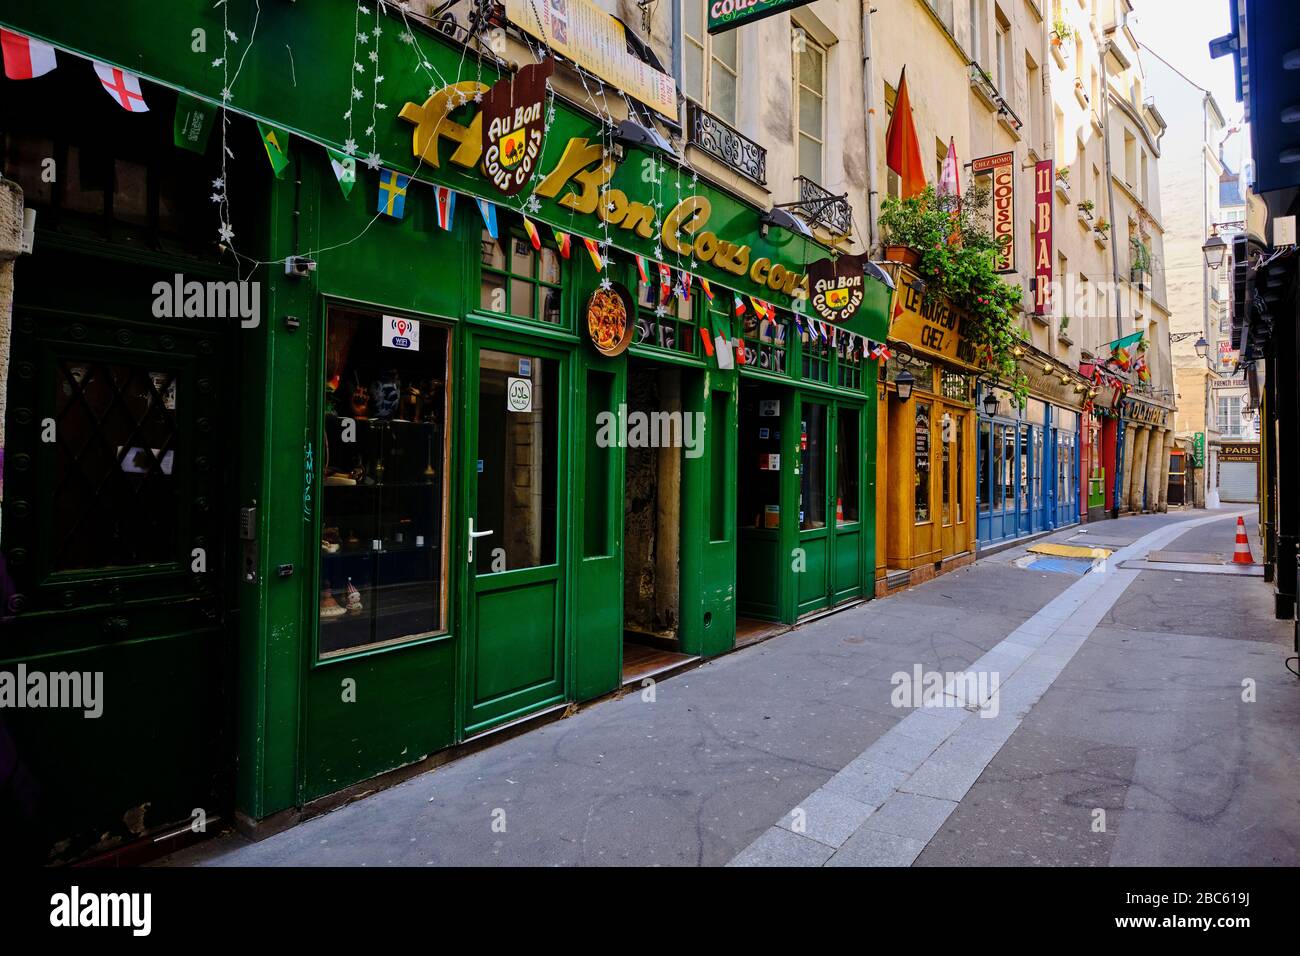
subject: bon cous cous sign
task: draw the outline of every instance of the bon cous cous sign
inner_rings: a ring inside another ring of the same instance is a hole
[[[786,11],[806,5],[813,0],[708,0],[708,20],[707,33],[714,34],[724,32],[765,18]]]
[[[1015,258],[1014,153],[1010,151],[976,159],[972,163],[972,174],[977,175],[987,175],[992,177],[991,191],[992,195],[992,233],[1001,248],[997,261],[997,272],[1011,272],[1016,270]]]
[[[610,185],[619,168],[619,162],[606,153],[600,141],[578,136],[569,139],[551,169],[535,173],[540,178],[533,191],[541,199],[550,199],[569,212],[586,217],[608,224],[612,234],[658,241],[665,253],[747,279],[770,294],[801,298],[808,293],[808,277],[795,266],[789,266],[765,256],[754,256],[752,247],[734,234],[721,235],[708,228],[713,214],[713,201],[705,194],[689,195],[663,210]],[[433,168],[441,168],[440,146],[444,140],[453,145],[447,162],[462,169],[473,170],[485,164],[484,111],[479,110],[463,125],[450,117],[449,112],[480,94],[488,94],[491,87],[474,80],[464,80],[434,91],[422,104],[409,102],[400,109],[399,118],[413,125],[412,154]]]

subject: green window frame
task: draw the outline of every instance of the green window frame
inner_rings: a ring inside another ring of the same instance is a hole
[[[563,258],[554,244],[542,241],[540,250],[534,249],[520,222],[502,221],[496,240],[483,228],[480,238],[480,309],[487,312],[564,328],[570,323],[562,307],[562,292],[566,272]]]

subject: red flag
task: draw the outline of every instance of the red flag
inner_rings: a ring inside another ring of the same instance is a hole
[[[571,246],[571,238],[569,234],[552,227],[561,256],[566,259],[570,258]]]
[[[595,267],[597,272],[603,271],[604,263],[599,252],[598,246],[595,240],[588,238],[584,238],[583,242],[587,249]]]
[[[106,91],[121,107],[131,112],[147,112],[148,108],[141,91],[139,78],[134,74],[111,65],[93,61],[94,69]]]
[[[906,80],[906,68],[903,67],[894,108],[889,123],[886,136],[886,151],[887,167],[895,172],[900,178],[900,197],[906,200],[923,192],[926,184],[925,167],[919,142],[913,120]]]
[[[711,334],[708,328],[702,324],[700,328],[701,341],[705,354],[710,357],[714,356],[715,352],[715,348],[713,343]]]
[[[739,294],[735,294],[734,299],[734,315],[737,317],[741,317],[745,313],[746,308]]]
[[[39,77],[53,70],[57,66],[54,48],[48,44],[7,30],[0,29],[0,46],[3,50],[4,69],[6,77],[16,80],[29,79]]]
[[[541,239],[540,234],[535,225],[527,216],[522,216],[523,224],[531,244],[535,250],[540,251],[541,247]]]
[[[645,265],[644,258],[640,255],[636,255],[635,258],[640,282],[648,285],[650,280]]]

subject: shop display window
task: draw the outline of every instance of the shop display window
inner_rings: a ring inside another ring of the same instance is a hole
[[[439,325],[332,306],[327,315],[323,444],[320,460],[307,465],[321,469],[320,612],[319,652],[323,657],[440,633],[447,629],[447,426],[449,331]],[[408,326],[389,329],[396,320]]]
[[[839,407],[837,415],[837,436],[836,459],[837,481],[837,524],[841,526],[859,521],[859,476],[862,463],[860,447],[859,412],[854,408]]]
[[[801,489],[799,523],[800,530],[820,529],[826,527],[827,447],[827,406],[807,401],[803,406],[800,441],[800,467]]]
[[[802,353],[802,378],[807,380],[827,383],[831,382],[832,348],[829,342],[813,332],[806,322],[800,336]]]
[[[782,374],[787,372],[786,356],[790,325],[788,317],[775,312],[771,318],[760,317],[750,308],[741,319],[747,366]]]
[[[776,529],[780,527],[781,477],[781,402],[785,400],[774,396],[780,393],[756,386],[742,388],[740,398],[741,403],[736,491],[737,528]],[[722,435],[721,428],[713,428],[712,424],[705,432],[713,431],[716,437]],[[725,530],[719,522],[712,532],[720,535]]]
[[[697,296],[704,295],[698,286],[693,288],[690,302],[673,290],[665,297],[657,275],[651,273],[651,282],[637,284],[638,311],[634,344],[690,355],[696,354],[696,331],[693,318],[693,306]]]
[[[863,387],[864,340],[859,337],[842,334],[837,336],[836,373],[838,385],[842,387],[857,390]]]
[[[914,456],[915,460],[915,522],[919,524],[932,520],[931,511],[931,404],[917,401],[915,408]]]
[[[978,477],[977,506],[980,514],[988,514],[990,510],[992,489],[990,483],[990,472],[992,456],[991,436],[992,432],[991,425],[988,421],[981,421],[979,424],[978,445]]]
[[[486,311],[557,324],[562,323],[561,306],[562,259],[555,245],[540,240],[540,249],[535,248],[523,227],[522,218],[500,209],[498,238],[494,240],[485,227],[481,234],[481,278],[480,307]]]
[[[965,453],[964,449],[965,415],[958,414],[956,418],[956,435],[955,439],[956,449],[956,491],[955,495],[956,507],[956,519],[959,524],[965,521],[964,510],[964,492],[965,480],[964,463]]]
[[[953,432],[953,419],[950,413],[944,412],[941,421],[941,433],[940,437],[941,453],[941,521],[944,526],[950,525],[952,521],[951,501],[952,491],[952,482],[950,474],[951,452],[951,443]]]

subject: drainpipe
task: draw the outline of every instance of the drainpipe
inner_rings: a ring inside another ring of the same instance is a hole
[[[672,74],[679,94],[681,93],[683,81],[683,49],[682,38],[683,0],[671,0],[671,64]]]
[[[870,0],[862,0],[862,67],[865,108],[864,115],[864,129],[866,144],[867,184],[867,207],[868,233],[866,243],[866,250],[869,255],[876,243],[875,230],[877,215],[877,200],[874,125],[874,72],[872,54],[871,16],[874,11]]]

